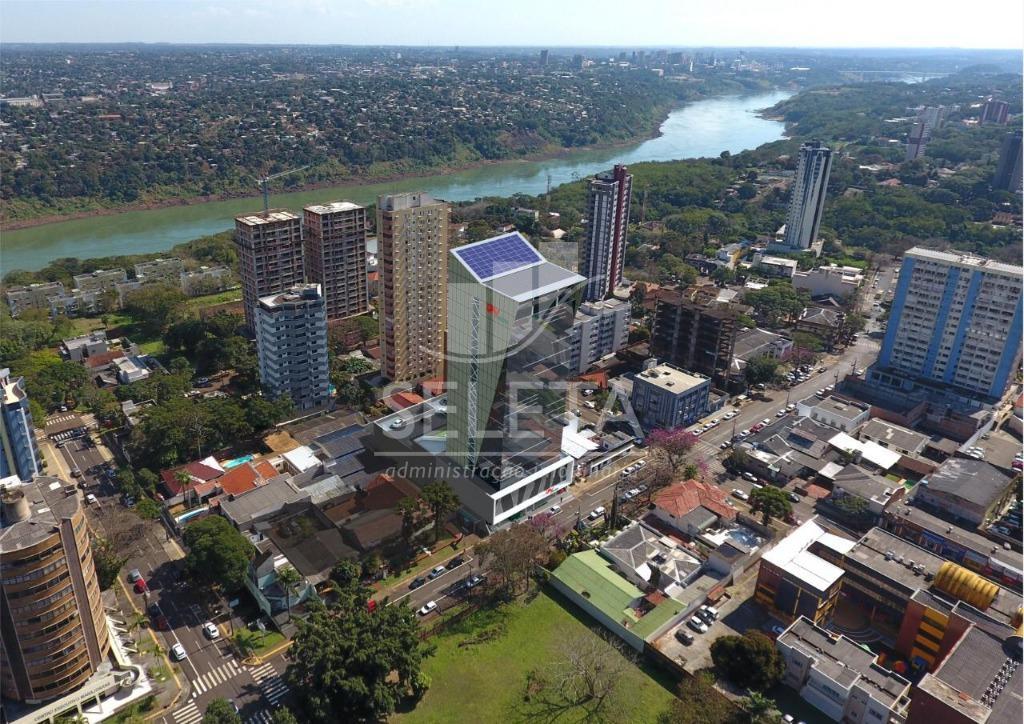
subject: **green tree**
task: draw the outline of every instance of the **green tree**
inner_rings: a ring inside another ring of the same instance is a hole
[[[160,505],[155,501],[148,497],[142,497],[135,506],[135,511],[141,518],[149,520],[156,520],[160,517],[161,511]]]
[[[202,724],[241,724],[242,720],[232,704],[226,699],[222,698],[218,698],[213,700],[208,704],[202,720]]]
[[[762,513],[762,523],[767,526],[772,518],[783,518],[791,512],[792,506],[784,491],[771,485],[766,485],[753,491],[750,495],[751,510]]]
[[[446,481],[436,481],[423,487],[421,493],[423,499],[431,512],[434,529],[434,541],[439,540],[441,529],[449,514],[459,509],[460,503],[458,496]]]
[[[165,284],[153,284],[127,294],[124,305],[125,311],[137,320],[140,328],[147,337],[159,337],[178,319],[183,312],[186,298],[179,288]]]
[[[411,497],[404,497],[397,502],[396,509],[402,519],[402,529],[401,534],[406,547],[410,548],[412,544],[412,540],[418,525],[421,509],[421,500]]]
[[[777,724],[781,721],[782,715],[778,709],[775,701],[758,691],[754,691],[742,700],[741,705],[748,715],[750,719],[751,724]]]
[[[427,652],[421,641],[415,615],[404,603],[380,607],[371,612],[366,605],[372,592],[356,581],[336,585],[336,601],[328,605],[316,603],[305,621],[297,622],[299,629],[289,653],[290,662],[285,677],[293,692],[307,722],[329,724],[339,721],[378,721],[393,713],[400,700],[410,694],[421,695],[424,681],[419,668]]]
[[[275,709],[271,716],[271,720],[272,724],[299,724],[299,723],[294,714],[286,707],[280,707],[282,708]]]
[[[739,686],[750,690],[763,692],[771,688],[781,679],[784,667],[783,662],[772,640],[763,634],[753,631],[741,636],[723,636],[716,639],[711,645],[712,660],[716,668],[723,676]]]
[[[241,657],[246,658],[255,652],[259,647],[259,635],[252,631],[244,628],[241,628],[236,630],[232,638],[233,642]]]
[[[670,704],[668,709],[658,717],[658,724],[745,724],[745,720],[740,711],[722,694],[714,687],[714,677],[705,671],[699,671],[693,676],[684,676],[678,687],[677,696]]]
[[[776,377],[778,368],[780,363],[776,358],[765,356],[757,356],[747,361],[744,373],[746,381],[749,385],[765,384],[773,381]]]
[[[241,587],[247,574],[249,563],[256,551],[251,543],[224,518],[215,514],[185,526],[183,538],[189,550],[184,561],[191,574],[200,580],[228,591],[234,591]]]

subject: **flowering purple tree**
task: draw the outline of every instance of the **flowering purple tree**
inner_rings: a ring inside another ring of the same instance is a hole
[[[682,428],[673,429],[657,429],[648,434],[646,441],[650,447],[660,452],[668,462],[673,473],[677,473],[686,461],[686,457],[698,441],[698,436]]]

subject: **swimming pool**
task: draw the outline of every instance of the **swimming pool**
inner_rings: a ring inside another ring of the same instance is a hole
[[[254,456],[253,453],[230,460],[221,462],[221,466],[226,470],[230,469],[237,466],[253,460]]]

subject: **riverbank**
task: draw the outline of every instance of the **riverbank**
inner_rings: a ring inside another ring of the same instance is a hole
[[[482,159],[465,164],[443,165],[410,172],[390,174],[345,176],[289,187],[287,194],[319,191],[325,189],[363,184],[379,184],[396,183],[434,176],[467,172],[510,163],[539,163],[569,158],[573,153],[616,150],[659,137],[663,125],[672,112],[691,104],[721,96],[699,96],[682,103],[662,104],[647,130],[630,138],[571,148],[552,146],[536,152],[511,158],[495,159]],[[0,232],[15,231],[77,220],[119,215],[134,212],[183,207],[244,199],[261,199],[257,194],[239,192],[190,197],[178,197],[82,210],[68,213],[50,214],[18,219],[7,219],[0,212]]]
[[[299,212],[304,206],[345,199],[367,205],[374,203],[379,195],[421,191],[454,203],[485,197],[509,198],[518,194],[541,195],[548,189],[583,179],[618,164],[634,166],[642,163],[718,157],[724,151],[736,153],[782,139],[783,124],[762,119],[757,113],[794,94],[790,91],[777,91],[716,97],[695,101],[673,110],[657,129],[645,128],[646,140],[611,144],[606,149],[564,149],[539,162],[526,160],[478,163],[473,169],[430,175],[402,175],[400,180],[325,187],[312,191],[280,191],[272,194],[271,205]],[[181,201],[142,210],[86,213],[77,218],[62,217],[53,223],[3,231],[2,273],[17,269],[35,271],[56,259],[70,257],[85,259],[166,252],[178,244],[232,229],[234,216],[258,211],[262,202],[257,195],[222,200],[195,200],[187,205]]]

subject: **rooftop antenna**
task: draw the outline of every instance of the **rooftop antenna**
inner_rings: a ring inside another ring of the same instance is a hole
[[[269,210],[269,182],[280,177],[301,171],[307,169],[310,165],[308,164],[298,168],[288,170],[267,176],[258,179],[258,184],[262,194],[263,200],[263,213],[267,214]]]

